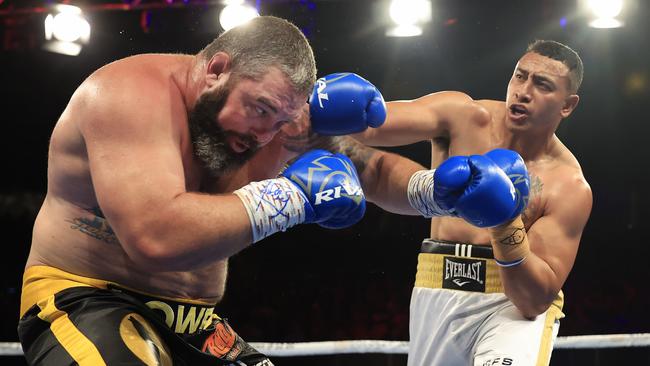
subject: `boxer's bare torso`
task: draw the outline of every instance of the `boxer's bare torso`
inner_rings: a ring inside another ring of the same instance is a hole
[[[86,106],[108,95],[96,95],[95,90],[98,84],[110,82],[110,78],[154,79],[163,87],[144,91],[148,93],[161,93],[162,99],[169,102],[157,107],[170,111],[180,149],[187,192],[214,193],[231,192],[251,181],[274,177],[293,153],[283,149],[282,140],[278,135],[244,166],[217,179],[206,174],[194,155],[187,122],[186,104],[179,86],[186,82],[193,57],[184,55],[144,55],[133,57],[105,66],[86,80],[75,93],[56,125],[51,137],[48,160],[48,191],[34,226],[30,254],[26,266],[47,265],[82,276],[115,282],[133,289],[157,295],[181,298],[204,299],[216,302],[224,293],[228,261],[223,259],[189,271],[153,271],[142,268],[132,261],[101,211],[93,186],[85,137],[80,126],[84,119],[96,117]],[[127,190],[129,182],[121,182]]]
[[[525,150],[520,152],[525,160],[531,180],[529,203],[522,217],[527,228],[531,227],[536,220],[545,215],[548,205],[557,200],[561,200],[560,189],[564,186],[570,186],[577,182],[582,186],[586,185],[579,163],[573,155],[554,134],[543,151],[530,158],[526,155]],[[436,167],[451,155],[463,155],[483,153],[496,148],[510,148],[504,145],[503,137],[505,114],[505,102],[484,100],[478,102],[490,112],[491,120],[489,124],[481,126],[477,125],[474,133],[460,135],[451,141],[447,139],[434,139],[432,143],[432,168]],[[431,219],[431,237],[435,239],[480,245],[490,245],[490,236],[487,230],[475,227],[459,218],[441,217]]]

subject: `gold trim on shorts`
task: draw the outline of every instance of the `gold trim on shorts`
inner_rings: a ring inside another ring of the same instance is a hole
[[[111,287],[123,289],[145,296],[157,299],[202,306],[214,306],[215,302],[203,299],[190,299],[169,297],[148,293],[135,289],[130,288],[114,282],[77,275],[53,267],[42,265],[28,267],[23,276],[23,281],[21,297],[20,318],[34,305],[43,299],[47,298],[63,290],[74,287],[93,287],[103,289],[107,289]]]
[[[493,259],[488,259],[429,253],[419,253],[418,260],[415,287],[436,288],[442,288],[454,290],[489,293],[504,293],[497,266]]]
[[[550,361],[553,344],[553,329],[556,322],[565,317],[565,315],[562,311],[564,303],[564,295],[562,291],[560,291],[548,310],[546,316],[538,355],[536,366],[547,366]]]
[[[503,293],[504,289],[500,279],[499,268],[493,258],[491,245],[475,245],[430,239],[425,239],[422,243],[421,250],[418,259],[415,287],[455,290],[484,293]],[[560,291],[549,308],[549,315],[547,327],[552,328],[554,321],[564,317],[562,310],[564,302],[564,294]]]
[[[485,246],[455,243],[430,239],[424,239],[418,259],[415,287],[434,288],[485,293],[504,293],[498,268],[492,256],[491,246]]]

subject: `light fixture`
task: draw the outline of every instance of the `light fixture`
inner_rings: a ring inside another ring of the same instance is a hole
[[[617,28],[623,26],[623,22],[616,18],[621,14],[623,6],[623,0],[588,0],[587,4],[592,13],[597,17],[590,22],[589,25],[594,28]]]
[[[51,9],[45,19],[45,36],[46,42],[43,47],[49,51],[74,56],[78,55],[81,51],[83,45],[88,43],[90,36],[91,28],[89,23],[84,17],[81,9],[75,6],[63,4],[55,4]]]
[[[222,10],[219,16],[219,21],[222,27],[226,31],[236,26],[246,23],[259,15],[256,9],[249,5],[245,4],[243,0],[230,0],[225,2],[226,6]]]
[[[408,37],[422,35],[422,25],[431,20],[431,0],[392,0],[389,6],[389,15],[394,24],[392,27],[387,30],[386,35],[396,37]]]

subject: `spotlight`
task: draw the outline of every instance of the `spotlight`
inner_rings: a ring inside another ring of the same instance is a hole
[[[43,47],[47,50],[52,52],[75,56],[79,54],[83,45],[88,43],[91,29],[89,23],[83,16],[81,9],[75,6],[62,4],[56,4],[51,9],[45,19],[45,36],[46,42]]]
[[[594,14],[599,18],[614,18],[619,15],[622,9],[623,4],[623,0],[589,0],[588,4]]]
[[[620,20],[613,18],[597,18],[589,22],[589,26],[593,28],[618,28],[623,26],[623,24]]]
[[[251,6],[245,4],[243,0],[230,0],[225,2],[226,4],[219,16],[219,21],[222,27],[226,31],[236,26],[246,23],[259,15],[256,9]]]
[[[623,26],[623,22],[616,18],[621,13],[623,5],[623,0],[588,0],[588,6],[596,18],[589,23],[590,26],[594,28],[617,28]]]
[[[386,36],[401,37],[405,37],[418,36],[422,34],[422,25],[431,20],[431,4],[430,0],[392,0],[389,7],[389,15],[395,25],[386,32]]]

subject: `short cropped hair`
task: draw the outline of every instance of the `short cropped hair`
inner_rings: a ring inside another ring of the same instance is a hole
[[[551,40],[536,40],[528,45],[526,52],[533,52],[543,56],[548,57],[561,62],[569,68],[569,78],[570,82],[569,89],[571,93],[576,94],[583,80],[583,64],[579,55],[567,45]]]
[[[230,56],[233,75],[260,79],[268,72],[270,67],[277,67],[283,72],[291,83],[294,91],[304,95],[310,94],[316,79],[316,66],[312,49],[308,41],[299,29],[291,23],[283,19],[271,16],[260,16],[243,25],[235,27],[221,34],[199,53],[208,61],[216,52],[224,52]]]

